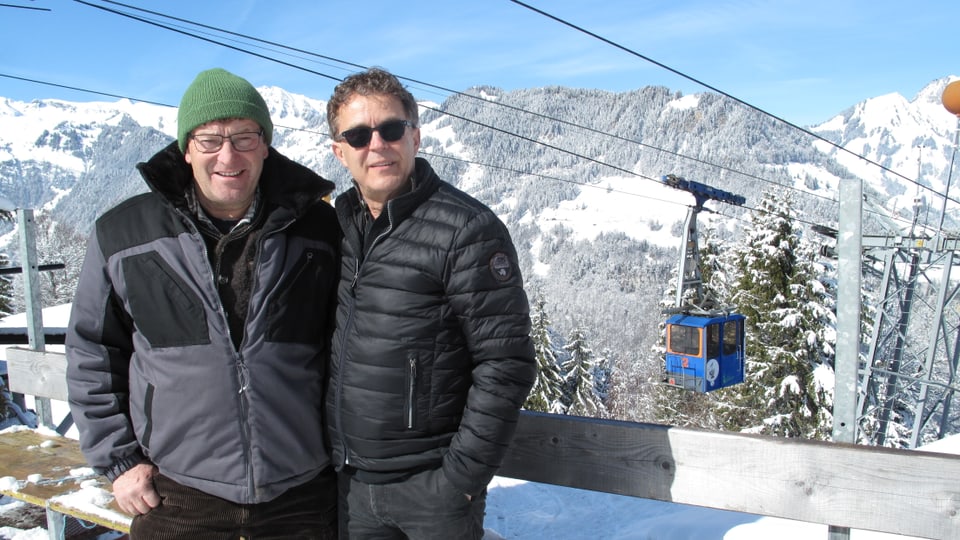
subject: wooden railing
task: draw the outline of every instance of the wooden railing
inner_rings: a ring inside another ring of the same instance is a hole
[[[678,428],[668,426],[536,413],[523,411],[515,438],[499,474],[508,477],[548,484],[850,528],[938,539],[960,539],[960,456],[912,450],[902,450]],[[12,387],[26,393],[57,398],[64,396],[64,355],[11,349],[7,353]]]
[[[911,450],[901,450],[677,428],[667,426],[523,412],[517,434],[499,475],[519,479],[596,491],[850,528],[938,539],[960,539],[960,456]]]

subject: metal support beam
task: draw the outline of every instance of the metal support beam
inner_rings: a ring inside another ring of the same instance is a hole
[[[861,264],[862,238],[862,181],[853,179],[840,183],[840,203],[839,226],[837,243],[838,261],[837,332],[833,421],[832,437],[834,442],[856,443],[858,383],[857,379],[860,349]],[[850,540],[850,528],[830,525],[828,529],[828,540]]]
[[[37,263],[35,219],[32,209],[17,209],[17,215],[19,231],[21,265],[23,272],[29,347],[33,350],[41,352],[45,351],[45,343],[43,329],[41,289],[39,279],[39,268]],[[53,427],[53,417],[49,398],[35,398],[36,406],[39,424],[49,427]]]

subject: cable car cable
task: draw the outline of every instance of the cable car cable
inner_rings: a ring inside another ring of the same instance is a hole
[[[749,173],[726,166],[651,145],[638,140],[586,126],[498,101],[493,102],[474,95],[404,76],[397,76],[401,79],[442,91],[446,93],[477,100],[486,105],[493,105],[567,125],[644,147],[677,157],[771,184],[781,188],[793,189],[814,197],[822,198],[835,203],[833,199],[823,195],[808,192]],[[230,35],[338,63],[359,69],[367,69],[367,66],[271,41],[182,18],[134,6],[113,0],[102,0],[103,2],[115,5]],[[170,29],[161,23],[132,16],[129,17]],[[74,1],[93,7],[100,7],[81,0]],[[113,13],[124,14],[115,10],[101,8]],[[181,32],[189,36],[194,36],[186,32]]]
[[[627,53],[642,59],[701,86],[735,101],[747,107],[763,114],[847,153],[898,177],[939,195],[936,191],[927,186],[923,186],[918,180],[910,178],[864,156],[858,154],[813,132],[799,126],[781,117],[760,108],[702,81],[617,43],[611,40],[537,8],[518,0],[508,0],[514,3],[603,42]],[[960,203],[960,200],[953,199],[944,194],[943,197],[954,202]]]

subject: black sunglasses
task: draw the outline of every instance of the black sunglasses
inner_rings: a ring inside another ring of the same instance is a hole
[[[413,123],[407,120],[389,120],[375,127],[358,127],[347,130],[339,134],[339,138],[346,141],[352,148],[362,148],[367,146],[370,142],[374,131],[378,132],[383,140],[387,142],[394,142],[399,140],[403,137],[406,127],[416,127]]]

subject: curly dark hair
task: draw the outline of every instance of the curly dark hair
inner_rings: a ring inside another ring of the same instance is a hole
[[[395,76],[384,69],[375,66],[364,71],[350,75],[337,85],[333,94],[327,104],[327,119],[331,137],[336,139],[339,132],[338,124],[340,108],[356,95],[365,96],[394,96],[401,102],[408,120],[416,126],[418,122],[418,105],[412,94],[405,88]]]

